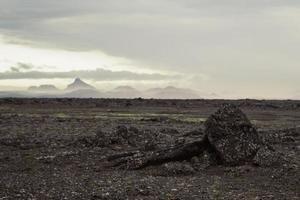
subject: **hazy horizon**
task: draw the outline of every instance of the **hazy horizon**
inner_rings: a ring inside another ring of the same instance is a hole
[[[151,88],[171,86],[190,89],[207,94],[215,93],[222,98],[255,98],[278,99],[300,98],[299,60],[300,40],[300,2],[295,0],[230,0],[226,1],[218,0],[211,1],[205,0],[155,0],[151,1],[133,0],[114,1],[104,0],[90,0],[86,1],[74,0],[51,1],[29,0],[0,0],[0,91],[23,90],[34,85],[51,84],[63,89],[78,76],[102,91],[125,85],[144,90]]]

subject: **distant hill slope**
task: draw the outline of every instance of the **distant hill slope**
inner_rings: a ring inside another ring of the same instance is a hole
[[[67,92],[63,94],[58,96],[58,97],[65,98],[100,98],[104,97],[103,94],[98,91],[94,89],[77,89],[79,90],[75,90],[68,92]]]
[[[42,85],[38,86],[32,86],[28,88],[28,91],[32,92],[47,93],[59,92],[59,90],[56,86],[52,85]]]
[[[165,88],[153,88],[146,91],[145,92],[145,97],[148,98],[167,99],[195,99],[200,98],[200,97],[197,92],[189,89],[182,88],[178,88],[171,86],[169,86]]]
[[[111,98],[133,98],[142,97],[143,95],[143,93],[139,91],[132,87],[128,86],[120,86],[106,93],[106,97]]]
[[[48,84],[37,86],[32,86],[26,91],[6,91],[0,92],[0,98],[7,97],[23,97],[56,98],[137,98],[141,97],[143,98],[166,99],[197,99],[201,98],[200,96],[208,98],[213,98],[217,96],[213,94],[203,94],[193,90],[184,88],[178,88],[170,86],[163,88],[154,88],[144,91],[140,91],[130,86],[121,86],[117,87],[111,91],[103,92],[98,91],[95,87],[86,83],[79,78],[76,78],[72,83],[67,86],[65,90],[60,90],[53,85]]]
[[[1,92],[0,93],[0,98],[26,98],[35,97],[30,94],[30,93],[18,91],[3,91]]]

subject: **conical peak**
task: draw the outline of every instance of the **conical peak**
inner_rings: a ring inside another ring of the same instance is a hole
[[[74,82],[69,85],[68,84],[67,90],[71,90],[82,89],[94,89],[94,87],[86,83],[79,78],[77,77],[74,81]]]
[[[83,82],[78,76],[74,81],[75,83],[82,82]]]

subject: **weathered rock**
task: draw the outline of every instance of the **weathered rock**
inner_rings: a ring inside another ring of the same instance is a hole
[[[170,162],[189,160],[196,156],[206,153],[208,154],[210,163],[217,164],[237,166],[242,165],[247,163],[251,163],[262,143],[255,128],[251,123],[243,112],[234,105],[224,105],[214,114],[210,116],[205,125],[205,135],[192,141],[187,141],[183,140],[178,144],[170,145],[165,148],[161,148],[150,153],[144,154],[127,154],[120,159],[115,166],[127,163],[127,168],[132,169],[138,169],[153,165],[158,165]]]
[[[262,146],[258,151],[255,156],[253,160],[253,164],[262,167],[266,167],[275,166],[279,165],[282,161],[280,154],[273,149],[267,146]]]
[[[97,146],[101,147],[105,147],[109,146],[112,142],[111,137],[108,136],[108,134],[99,129],[96,134],[96,141],[95,141],[97,145]]]
[[[230,104],[226,104],[221,107],[215,114],[211,115],[205,123],[205,132],[208,138],[211,147],[218,158],[221,164],[228,165],[240,165],[252,160],[259,148],[261,143],[258,134],[256,130],[244,113],[238,108],[235,106]]]
[[[83,135],[85,136],[79,136],[73,144],[73,145],[85,147],[91,147],[95,146],[95,137],[93,136],[87,136]]]
[[[116,130],[116,134],[119,136],[123,137],[124,138],[128,138],[128,130],[126,126],[122,125],[118,126],[117,126]]]
[[[212,161],[212,157],[211,154],[210,154],[206,151],[204,151],[203,154],[202,154],[198,156],[194,156],[190,161],[192,166],[195,170],[200,171],[206,169],[211,166],[216,164],[215,163],[213,159]]]
[[[139,133],[139,129],[135,128],[137,127],[130,126],[128,129],[128,131],[134,133],[134,134],[138,134]]]

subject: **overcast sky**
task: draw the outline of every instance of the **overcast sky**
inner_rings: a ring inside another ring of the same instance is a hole
[[[84,0],[0,0],[0,88],[23,87],[36,84],[51,83],[63,88],[75,75],[81,77],[100,88],[122,84],[145,88],[171,85],[193,89],[209,93],[216,93],[223,97],[243,97],[288,98],[300,95],[300,65],[300,0]]]

